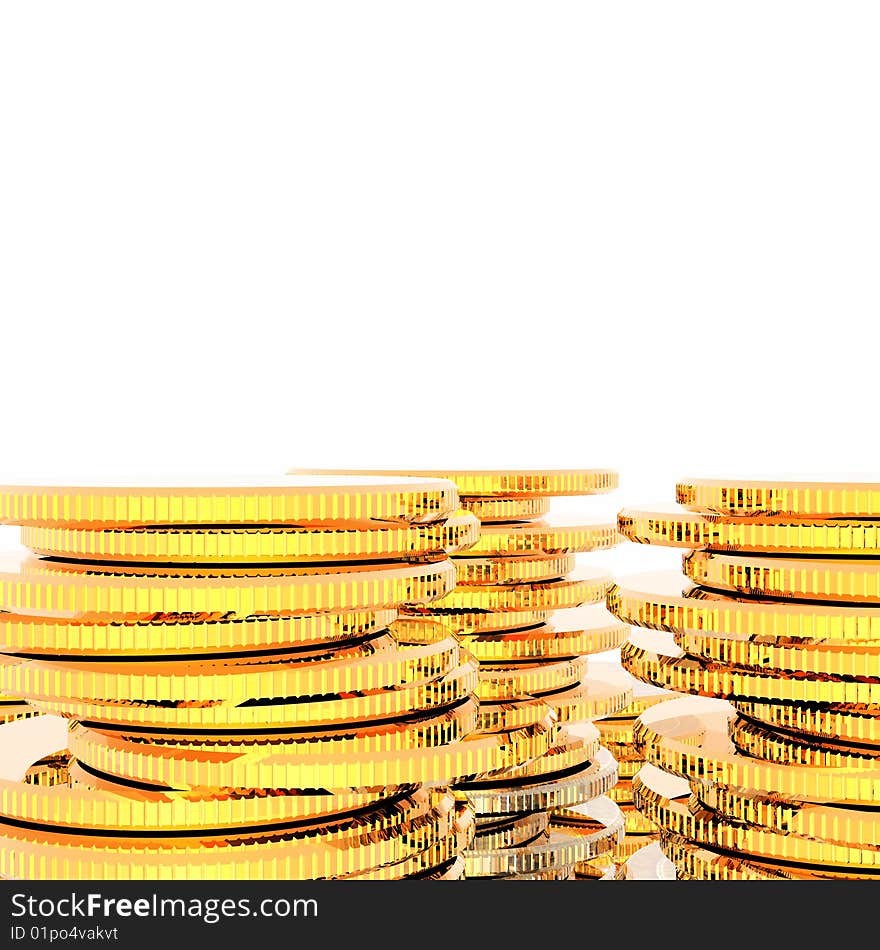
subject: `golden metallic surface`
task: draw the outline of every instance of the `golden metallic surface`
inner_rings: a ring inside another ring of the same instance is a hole
[[[793,880],[799,876],[781,869],[775,870],[752,863],[735,856],[718,852],[706,847],[702,847],[677,835],[668,833],[661,836],[661,845],[665,855],[676,865],[679,879],[715,881],[768,880]]]
[[[534,812],[520,815],[493,817],[489,819],[477,819],[477,829],[472,848],[478,851],[492,851],[503,848],[518,847],[533,839],[546,833],[548,829],[550,817],[548,812]]]
[[[6,696],[0,697],[0,724],[33,717],[41,715],[41,713],[22,699]]]
[[[0,689],[42,698],[99,698],[104,702],[184,702],[219,701],[238,704],[256,698],[312,697],[397,688],[401,684],[413,685],[448,674],[462,662],[459,642],[453,637],[425,645],[390,648],[382,637],[377,651],[356,646],[327,659],[294,662],[288,657],[281,662],[241,663],[232,660],[197,663],[178,660],[136,663],[68,663],[46,660],[23,660],[0,656]]]
[[[76,562],[67,562],[63,570],[60,563],[11,555],[0,560],[0,603],[10,611],[37,616],[129,621],[150,619],[170,612],[195,612],[215,618],[288,615],[388,608],[404,602],[423,602],[443,597],[454,587],[454,567],[449,559],[428,563],[371,565],[336,573],[306,569],[278,569],[258,574],[239,573],[151,575],[87,573],[75,570]]]
[[[484,557],[516,557],[524,555],[570,553],[607,549],[617,544],[619,539],[616,527],[613,523],[557,520],[551,523],[543,520],[516,524],[486,524],[481,527],[478,540],[468,549],[468,555]]]
[[[546,516],[550,509],[550,500],[546,497],[529,496],[493,497],[462,496],[459,501],[463,508],[478,518],[482,525],[504,522],[517,522],[528,521]]]
[[[766,515],[822,518],[880,518],[880,483],[861,482],[758,480],[688,478],[676,484],[676,501],[687,508],[731,515]]]
[[[315,651],[343,648],[354,639],[373,635],[388,628],[398,614],[392,609],[313,614],[282,617],[259,617],[214,619],[209,615],[189,612],[159,615],[153,619],[131,623],[58,619],[0,612],[0,652],[27,656],[117,658],[124,659],[159,657],[209,657],[219,653],[258,654],[266,650],[299,649]]]
[[[485,586],[460,584],[444,597],[424,608],[425,612],[442,614],[447,612],[462,611],[500,612],[509,611],[547,611],[598,602],[604,597],[612,582],[610,577],[602,571],[583,569],[575,574],[558,580],[525,584]]]
[[[357,723],[402,716],[419,711],[435,710],[462,701],[476,691],[478,678],[476,661],[471,660],[456,667],[437,679],[403,684],[397,688],[307,698],[297,697],[269,697],[247,700],[240,705],[234,700],[218,700],[192,704],[187,702],[165,703],[126,701],[116,702],[51,696],[30,696],[32,705],[43,712],[98,724],[118,730],[127,726],[176,731],[207,730],[211,732],[270,729],[277,731]]]
[[[630,628],[615,619],[600,605],[589,605],[553,613],[549,622],[507,631],[467,633],[461,634],[464,648],[482,663],[532,662],[579,656],[616,649],[626,640]]]
[[[307,475],[227,480],[184,478],[162,484],[37,484],[0,486],[0,523],[35,526],[104,527],[142,527],[152,525],[264,525],[321,526],[329,523],[394,522],[430,522],[449,516],[458,506],[458,491],[449,480]]]
[[[543,699],[534,699],[513,702],[509,701],[492,702],[484,700],[480,702],[477,717],[477,731],[481,733],[490,733],[515,730],[535,725],[543,721],[549,716],[556,722],[558,713]]]
[[[453,559],[456,572],[456,583],[464,585],[494,585],[527,584],[556,580],[573,571],[576,565],[575,554],[562,553],[547,555],[524,555],[517,557],[485,557],[457,556]]]
[[[814,643],[802,640],[784,640],[758,636],[738,635],[719,636],[677,631],[674,635],[675,642],[684,652],[712,664],[721,664],[777,674],[804,674],[815,677],[880,679],[880,644],[828,642]]]
[[[183,840],[174,848],[158,849],[131,839],[111,839],[106,848],[99,848],[94,840],[72,844],[56,836],[19,833],[5,827],[0,834],[0,875],[22,879],[43,879],[50,878],[158,880],[183,879],[298,879],[360,877],[365,878],[396,878],[429,870],[456,857],[473,837],[472,813],[455,805],[447,795],[425,820],[392,835],[377,836],[369,831],[345,850],[319,840],[307,843],[296,840],[206,847]]]
[[[551,811],[551,827],[586,838],[592,850],[589,860],[605,853],[620,844],[624,837],[625,817],[618,805],[606,795],[591,800]]]
[[[869,559],[766,557],[751,555],[695,551],[683,557],[684,572],[696,583],[718,590],[763,597],[792,598],[880,605],[880,559]]]
[[[584,766],[556,776],[545,776],[534,781],[522,780],[500,788],[496,780],[471,782],[458,786],[473,806],[478,815],[492,815],[563,808],[582,803],[606,794],[615,785],[617,778],[616,762],[607,750],[600,749],[594,758]]]
[[[585,495],[608,492],[618,487],[618,473],[610,469],[487,470],[467,470],[449,469],[427,470],[364,470],[292,469],[291,473],[305,477],[315,474],[342,477],[351,475],[375,478],[390,476],[407,476],[425,479],[446,479],[454,482],[462,496],[493,497]]]
[[[190,563],[203,564],[225,562],[254,565],[279,562],[328,562],[435,557],[470,547],[479,536],[479,522],[474,515],[461,510],[446,519],[427,523],[388,523],[369,522],[309,528],[255,525],[239,527],[216,525],[201,527],[110,528],[106,529],[33,526],[23,527],[21,535],[22,543],[39,555],[120,563]]]
[[[880,717],[837,709],[737,700],[734,704],[744,715],[772,727],[801,733],[805,736],[876,745],[880,744]]]
[[[847,842],[862,847],[875,847],[880,839],[880,811],[874,806],[867,808],[846,808],[836,805],[822,805],[789,800],[776,795],[746,795],[735,789],[720,785],[695,784],[694,791],[701,804],[728,820],[750,825],[757,825],[784,834],[791,833],[812,838]]]
[[[633,680],[617,667],[606,663],[595,663],[590,666],[583,684],[589,698],[590,710],[587,716],[583,717],[598,721],[608,717],[618,715],[633,701]]]
[[[531,665],[504,666],[484,663],[480,665],[477,695],[480,700],[498,701],[534,698],[548,692],[568,688],[579,682],[587,668],[585,657]]]
[[[105,733],[76,724],[70,729],[69,750],[81,763],[97,771],[123,777],[130,782],[158,783],[182,790],[203,787],[242,787],[266,789],[341,789],[407,785],[414,782],[443,783],[512,768],[524,760],[542,755],[550,748],[555,733],[541,726],[516,732],[469,736],[464,740],[435,747],[344,753],[329,749],[323,754],[301,755],[296,743],[273,741],[236,746],[226,743],[219,749],[210,744],[155,743],[145,744],[137,739]]]
[[[880,746],[869,746],[833,741],[823,742],[802,737],[795,734],[779,732],[747,719],[738,717],[730,722],[729,735],[737,750],[747,755],[774,762],[823,768],[877,768],[880,764]]]
[[[678,506],[668,505],[643,509],[625,508],[618,513],[618,524],[621,534],[633,542],[713,551],[855,556],[880,555],[880,521],[852,519],[799,519],[766,515],[751,517],[696,512]]]
[[[812,866],[826,866],[846,871],[853,876],[874,876],[880,873],[880,850],[876,847],[861,847],[845,842],[815,839],[790,833],[782,834],[758,827],[725,821],[691,797],[669,797],[665,790],[662,773],[647,771],[633,783],[635,801],[638,808],[665,830],[700,845],[740,854],[750,858]]]
[[[620,649],[623,667],[634,676],[651,684],[679,692],[735,700],[820,704],[826,706],[843,706],[852,711],[871,712],[880,702],[880,682],[851,679],[812,678],[794,673],[767,673],[715,664],[684,654],[675,645],[643,631],[633,631],[628,642]]]
[[[431,606],[420,606],[408,604],[402,608],[400,619],[395,626],[399,629],[408,629],[421,623],[427,622],[431,624],[441,623],[456,635],[465,636],[481,633],[495,633],[503,631],[512,631],[542,624],[551,616],[552,610],[516,610],[501,612],[495,612],[478,609],[435,609]]]
[[[783,642],[789,638],[818,642],[880,643],[880,606],[865,604],[841,604],[788,601],[784,602],[733,596],[706,590],[673,571],[632,576],[621,580],[608,591],[607,608],[625,623],[674,632],[683,631],[705,635],[762,637]]]
[[[656,706],[642,714],[636,728],[636,745],[649,763],[693,783],[734,787],[747,794],[777,795],[805,802],[870,806],[880,797],[880,768],[817,768],[768,762],[746,756],[736,751],[728,735],[730,721],[737,713],[728,702],[700,697],[687,697]]]
[[[490,850],[472,850],[465,853],[466,877],[471,878],[490,878],[529,875],[559,868],[566,868],[592,857],[590,844],[586,838],[557,831],[551,831],[534,842],[521,847]]]

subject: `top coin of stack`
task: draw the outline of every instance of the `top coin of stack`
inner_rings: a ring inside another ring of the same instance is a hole
[[[623,649],[624,665],[640,679],[695,696],[665,703],[643,712],[635,733],[649,763],[634,783],[634,798],[644,813],[663,827],[662,847],[684,878],[875,878],[880,871],[876,844],[880,837],[880,601],[880,483],[753,480],[688,479],[676,486],[679,506],[625,509],[618,518],[621,532],[635,541],[689,548],[683,560],[686,575],[652,575],[627,579],[609,593],[609,606],[622,620],[663,633],[638,632]]]
[[[0,693],[71,721],[67,749],[37,749],[25,782],[0,782],[0,876],[22,878],[378,878],[462,876],[464,851],[475,833],[473,813],[448,790],[450,783],[496,772],[550,750],[549,728],[476,736],[478,666],[444,630],[397,630],[397,608],[431,601],[452,591],[456,572],[446,553],[475,541],[479,522],[459,509],[457,489],[446,479],[308,477],[215,482],[175,481],[167,484],[27,485],[0,487],[0,523],[23,525],[23,540],[35,554],[8,558],[0,568]]]
[[[617,485],[617,473],[606,469],[489,471],[440,469],[402,473],[388,470],[382,474],[447,477],[458,485],[462,507],[481,519],[481,533],[476,543],[453,554],[457,580],[453,592],[428,604],[407,606],[409,628],[433,621],[458,634],[466,650],[479,661],[480,734],[486,735],[532,727],[550,716],[570,729],[557,729],[553,750],[501,775],[460,785],[478,811],[477,838],[467,857],[468,877],[564,877],[578,871],[589,877],[603,876],[590,862],[609,854],[623,833],[623,818],[615,804],[601,797],[616,781],[616,762],[599,744],[599,735],[589,719],[616,713],[631,697],[628,679],[610,672],[596,677],[587,667],[586,654],[612,650],[624,640],[627,630],[600,606],[582,607],[601,600],[611,580],[602,570],[575,571],[575,554],[609,548],[618,542],[616,525],[604,522],[545,520],[551,497],[588,495],[610,491]]]

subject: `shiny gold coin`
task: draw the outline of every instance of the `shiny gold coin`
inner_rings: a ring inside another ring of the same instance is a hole
[[[431,613],[458,611],[502,612],[507,611],[542,611],[573,607],[600,601],[612,583],[610,577],[601,571],[584,569],[576,574],[559,580],[526,584],[485,586],[460,584],[435,604],[424,609]]]
[[[764,597],[841,601],[880,604],[880,560],[857,559],[785,558],[696,551],[683,557],[684,572],[698,584],[719,590]]]
[[[875,808],[846,808],[836,805],[819,805],[788,800],[775,795],[766,796],[741,794],[738,790],[718,785],[702,785],[693,787],[700,802],[726,820],[763,827],[782,834],[790,833],[825,840],[848,842],[860,847],[873,847],[880,839],[880,812]]]
[[[550,704],[540,698],[520,701],[480,701],[477,717],[477,732],[482,733],[506,732],[536,725],[550,716],[556,721],[557,713]]]
[[[13,721],[35,717],[41,715],[39,711],[27,703],[26,700],[7,697],[0,697],[0,724]]]
[[[610,716],[619,715],[633,700],[633,680],[620,669],[610,664],[594,663],[582,683],[590,699],[590,710],[586,718],[598,721]]]
[[[695,512],[675,505],[639,509],[625,508],[618,514],[618,524],[621,534],[634,542],[713,551],[826,555],[880,555],[880,521],[849,519],[828,520],[824,519],[803,520],[767,515],[751,517]]]
[[[398,614],[392,608],[384,610],[313,614],[284,617],[262,617],[214,619],[209,615],[192,613],[160,614],[149,620],[126,624],[112,621],[90,621],[59,619],[0,612],[0,652],[23,656],[79,658],[95,657],[126,660],[156,657],[210,657],[219,653],[253,654],[284,649],[302,649],[307,652],[331,649],[361,638],[372,636],[389,627]]]
[[[659,831],[652,834],[626,834],[622,842],[616,847],[612,853],[615,861],[622,864],[627,862],[635,855],[651,843],[656,843],[659,837]]]
[[[242,665],[233,662],[202,664],[178,661],[130,664],[90,663],[63,663],[44,660],[23,660],[0,657],[0,689],[12,690],[32,697],[89,699],[97,696],[104,702],[148,702],[153,703],[219,701],[238,704],[249,700],[294,697],[306,698],[395,688],[403,684],[412,685],[445,675],[459,665],[462,656],[458,642],[452,636],[444,640],[419,646],[408,646],[392,650],[383,642],[376,651],[358,646],[340,653],[339,657],[315,662],[270,662]]]
[[[244,787],[258,789],[342,789],[405,785],[421,781],[437,785],[510,768],[523,760],[543,754],[550,746],[555,734],[543,726],[515,733],[468,737],[463,741],[432,748],[373,751],[343,755],[331,750],[324,755],[301,755],[295,744],[276,742],[219,749],[209,745],[150,745],[76,725],[70,731],[70,752],[83,764],[97,771],[125,778],[129,782],[159,783],[180,790],[202,787]]]
[[[501,612],[495,612],[476,609],[449,609],[439,610],[432,607],[407,604],[401,610],[401,616],[395,627],[408,630],[414,625],[426,622],[431,624],[442,623],[454,634],[461,636],[483,633],[493,633],[516,630],[543,624],[551,616],[552,610],[516,610]]]
[[[480,666],[477,696],[482,701],[512,701],[531,698],[553,691],[568,688],[580,682],[581,677],[586,673],[586,660],[581,658],[532,665],[502,666],[491,664],[484,664]]]
[[[75,562],[67,562],[63,571],[56,562],[10,556],[0,561],[0,603],[13,612],[41,616],[130,621],[153,619],[169,612],[193,612],[219,619],[265,615],[289,615],[391,607],[404,602],[422,602],[444,596],[454,587],[454,566],[447,560],[423,564],[391,564],[358,569],[349,566],[345,573],[282,571],[250,576],[231,573],[210,576],[110,574],[81,573],[75,570]]]
[[[744,860],[735,856],[718,852],[706,847],[702,847],[677,835],[666,833],[661,837],[661,845],[665,854],[675,865],[678,870],[680,879],[721,881],[740,880],[787,880],[796,879],[797,875],[781,870],[775,871]]]
[[[211,733],[271,730],[278,732],[309,728],[349,725],[439,709],[465,700],[476,690],[478,677],[476,661],[471,660],[434,679],[404,684],[398,687],[335,695],[318,695],[307,699],[295,696],[251,699],[238,704],[235,699],[207,701],[193,704],[187,701],[161,702],[125,700],[117,702],[60,697],[52,695],[30,697],[31,705],[44,712],[95,724],[115,731],[140,728],[156,731],[207,731]]]
[[[790,516],[822,518],[880,518],[880,484],[868,482],[799,481],[720,479],[684,479],[676,485],[676,501],[688,508],[732,515],[759,515]]]
[[[547,833],[549,822],[549,812],[535,812],[522,815],[493,817],[488,820],[477,820],[477,831],[472,847],[478,851],[492,851],[503,848],[517,847]]]
[[[293,469],[292,473],[306,477],[314,474],[347,477],[351,475],[375,478],[391,476],[407,476],[425,479],[447,479],[454,482],[462,496],[494,497],[587,495],[608,492],[618,487],[618,473],[609,469],[494,470],[387,470],[315,470]]]
[[[453,859],[435,867],[419,873],[410,876],[410,879],[431,880],[460,880],[464,878],[465,868],[463,856],[459,855]]]
[[[789,601],[784,602],[731,596],[707,590],[675,572],[638,575],[624,579],[609,590],[607,601],[608,609],[624,622],[640,626],[675,632],[683,631],[705,635],[753,636],[784,641],[789,638],[818,642],[868,643],[880,641],[880,607],[876,605],[846,605]]]
[[[482,663],[533,662],[598,653],[618,648],[627,638],[629,628],[615,619],[601,606],[591,605],[554,613],[548,623],[508,631],[467,633],[462,634],[464,648]]]
[[[50,787],[69,784],[69,755],[64,751],[43,757],[27,769],[23,780],[25,784],[37,786]]]
[[[880,873],[880,851],[876,847],[862,848],[843,842],[823,841],[793,834],[780,834],[754,826],[747,826],[725,821],[690,797],[672,797],[666,790],[668,777],[658,770],[647,770],[633,784],[635,801],[639,810],[665,830],[698,844],[752,858],[810,866],[828,866],[846,871],[854,876],[868,876]]]
[[[605,794],[615,784],[617,777],[616,763],[610,753],[600,748],[594,759],[583,766],[556,776],[545,776],[532,782],[521,781],[499,789],[497,781],[470,782],[460,786],[460,791],[464,793],[478,815],[502,814],[562,808],[588,801]]]
[[[24,526],[21,535],[22,543],[37,554],[62,558],[120,562],[205,563],[228,562],[251,565],[280,562],[334,562],[423,558],[468,548],[479,537],[479,521],[466,511],[458,511],[447,519],[423,524],[402,522],[383,525],[376,522],[310,528],[275,526],[171,528],[87,529],[45,526]]]
[[[491,878],[534,874],[562,867],[570,867],[590,857],[591,849],[587,838],[558,831],[551,831],[534,842],[521,847],[490,850],[470,850],[464,856],[467,878]]]
[[[494,585],[527,584],[539,582],[553,581],[573,571],[576,565],[576,558],[574,554],[563,553],[551,555],[524,555],[516,557],[483,557],[457,556],[453,561],[455,567],[457,584],[470,585]]]
[[[617,804],[607,796],[601,796],[590,801],[554,810],[551,814],[551,828],[580,836],[588,840],[591,854],[582,861],[592,860],[616,847],[624,838],[625,816]]]
[[[869,682],[821,677],[814,678],[784,673],[776,675],[721,665],[714,665],[682,653],[668,635],[633,630],[628,641],[621,649],[621,661],[625,669],[634,676],[654,685],[684,693],[738,700],[821,704],[827,706],[841,705],[856,711],[871,712],[880,702],[880,681]]]
[[[483,525],[501,522],[517,522],[528,521],[546,516],[550,509],[550,498],[533,496],[490,497],[462,496],[459,501],[463,508],[477,517]]]
[[[458,495],[454,485],[447,480],[308,475],[219,481],[213,478],[196,480],[187,477],[163,484],[114,483],[102,484],[33,484],[0,486],[0,523],[38,526],[101,527],[141,527],[151,525],[223,525],[274,524],[304,526],[373,521],[429,522],[449,516],[458,507]]]
[[[808,736],[876,745],[880,744],[880,717],[837,709],[737,700],[734,705],[746,716],[771,727],[786,729]]]
[[[824,768],[877,768],[880,764],[880,746],[874,747],[837,742],[823,743],[806,739],[797,735],[771,730],[748,719],[738,717],[730,722],[729,733],[734,745],[739,752],[768,761]]]
[[[491,557],[506,557],[543,554],[553,554],[583,552],[611,548],[619,542],[619,536],[614,523],[598,522],[592,523],[560,521],[555,522],[539,521],[516,524],[484,524],[479,533],[479,539],[468,550],[468,556]]]
[[[675,642],[684,652],[713,664],[722,664],[778,674],[795,673],[816,677],[880,679],[880,644],[860,643],[787,641],[766,637],[743,635],[716,636],[679,631],[674,634]]]
[[[636,745],[650,764],[701,785],[721,785],[737,788],[746,794],[777,795],[805,802],[870,806],[880,797],[880,769],[852,768],[816,768],[776,763],[751,758],[736,751],[728,735],[729,722],[737,714],[728,702],[700,697],[688,697],[661,704],[643,713],[636,729]]]
[[[545,753],[536,759],[519,763],[495,777],[491,777],[486,781],[495,781],[499,787],[526,781],[532,782],[544,779],[548,776],[561,774],[583,767],[599,753],[598,737],[584,738],[562,732],[557,742]]]

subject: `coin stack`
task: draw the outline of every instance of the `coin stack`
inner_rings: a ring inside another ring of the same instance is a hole
[[[609,592],[608,605],[618,617],[641,628],[621,650],[625,666],[643,681],[692,695],[645,709],[635,728],[635,738],[648,762],[633,783],[633,797],[641,812],[662,827],[661,846],[682,878],[721,879],[877,878],[880,868],[880,545],[880,483],[690,479],[677,484],[677,506],[622,511],[619,528],[634,541],[689,548],[683,559],[685,574],[643,575],[626,580]]]
[[[611,580],[603,570],[575,570],[576,553],[610,548],[619,541],[614,523],[545,521],[551,497],[589,495],[612,490],[617,484],[617,473],[607,470],[494,471],[438,469],[404,474],[450,478],[459,488],[463,508],[481,519],[480,540],[453,555],[457,581],[453,592],[428,604],[407,606],[411,629],[432,621],[457,634],[467,652],[479,661],[479,734],[488,737],[553,721],[557,738],[548,754],[523,760],[501,776],[489,776],[458,785],[477,810],[477,833],[472,849],[466,853],[466,877],[519,878],[613,877],[617,871],[610,853],[623,836],[623,815],[607,794],[617,779],[616,761],[603,746],[593,719],[615,714],[632,700],[630,679],[604,663],[605,674],[588,669],[586,655],[617,648],[628,631],[599,604]]]
[[[446,630],[395,628],[398,607],[432,601],[452,591],[456,571],[446,552],[475,541],[479,525],[473,516],[459,511],[455,484],[433,479],[283,477],[219,484],[0,486],[0,523],[23,525],[22,540],[33,554],[10,556],[0,570],[0,693],[23,697],[36,711],[68,719],[67,748],[35,748],[25,780],[0,782],[0,876],[13,878],[170,879],[457,878],[475,831],[474,813],[448,786],[478,775],[490,774],[549,752],[556,735],[541,723],[515,732],[476,735],[478,667]]]
[[[655,704],[669,700],[679,694],[646,685],[638,680],[634,680],[632,703],[613,715],[596,722],[603,743],[617,760],[619,780],[616,786],[608,791],[608,795],[618,806],[623,814],[625,823],[625,836],[612,853],[619,876],[625,876],[627,863],[632,856],[642,849],[656,842],[659,836],[659,830],[656,824],[636,807],[633,797],[633,781],[645,763],[642,752],[635,742],[634,728],[640,714]]]

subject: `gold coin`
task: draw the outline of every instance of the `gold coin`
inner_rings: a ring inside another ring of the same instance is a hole
[[[489,878],[528,875],[558,868],[570,867],[592,856],[589,840],[583,836],[553,831],[522,847],[489,850],[469,850],[464,856],[467,878]]]
[[[675,642],[684,652],[713,664],[724,664],[759,671],[806,674],[814,677],[827,676],[834,678],[867,678],[880,679],[880,650],[876,644],[839,643],[811,643],[807,641],[788,641],[766,637],[733,634],[724,636],[706,635],[684,631],[674,633]]]
[[[388,523],[367,522],[362,525],[341,525],[318,527],[259,526],[233,527],[219,525],[199,528],[168,527],[95,529],[46,526],[24,526],[21,535],[22,543],[37,554],[63,558],[121,562],[202,563],[231,562],[250,565],[279,562],[334,562],[423,558],[468,548],[479,536],[479,520],[467,512],[459,511],[447,519],[428,523]]]
[[[503,848],[517,847],[546,833],[549,825],[549,812],[535,812],[521,815],[507,816],[493,816],[489,819],[477,820],[477,829],[472,848],[478,851],[492,851]]]
[[[625,669],[634,676],[654,685],[680,692],[726,699],[819,704],[829,706],[840,705],[855,711],[872,712],[871,708],[880,702],[880,683],[822,677],[810,678],[793,673],[765,673],[709,663],[681,652],[671,640],[659,633],[650,634],[643,631],[633,631],[628,642],[621,647],[621,661]]]
[[[541,611],[580,606],[585,603],[593,603],[601,600],[612,583],[610,577],[602,571],[584,569],[574,575],[558,580],[525,584],[485,586],[461,584],[436,603],[424,608],[429,613],[440,613],[455,611],[476,611],[493,612],[516,611]]]
[[[21,719],[26,719],[35,717],[41,715],[39,711],[23,700],[17,701],[3,697],[0,701],[0,724],[11,722]]]
[[[838,805],[822,805],[788,800],[775,795],[768,796],[743,794],[738,790],[719,785],[702,785],[693,787],[700,802],[727,820],[764,827],[782,834],[792,833],[818,839],[849,842],[860,847],[873,847],[880,839],[880,815],[876,808],[845,808]]]
[[[117,575],[78,572],[73,561],[61,570],[56,562],[10,556],[0,561],[0,602],[12,612],[44,616],[127,621],[153,619],[168,612],[189,612],[207,614],[210,618],[227,619],[231,616],[276,615],[333,612],[389,607],[406,602],[421,602],[445,596],[454,585],[454,567],[449,560],[420,564],[372,565],[355,570],[350,565],[345,573],[284,570],[252,576],[232,573],[209,575]]]
[[[504,470],[364,470],[343,470],[317,469],[313,470],[295,469],[291,472],[303,476],[322,475],[347,477],[351,475],[372,477],[407,476],[425,479],[447,479],[454,482],[462,496],[494,497],[587,495],[608,492],[618,487],[618,473],[610,469]]]
[[[819,642],[869,643],[880,640],[880,607],[876,605],[848,605],[771,601],[732,596],[706,590],[678,574],[668,572],[637,575],[626,579],[610,589],[607,598],[608,607],[622,622],[661,630],[723,636],[729,634],[779,639],[783,641],[790,638]]]
[[[613,523],[598,522],[592,523],[559,521],[552,523],[543,520],[517,524],[486,524],[481,527],[478,540],[468,549],[468,556],[493,557],[506,557],[541,554],[575,553],[610,548],[617,544],[619,539],[616,527]]]
[[[843,709],[827,709],[819,707],[765,703],[737,700],[734,705],[747,717],[770,726],[789,730],[818,738],[826,738],[857,743],[880,744],[880,717],[863,713],[850,712]]]
[[[546,753],[555,734],[543,725],[519,732],[477,736],[436,747],[361,752],[343,756],[331,749],[324,754],[301,755],[295,743],[271,741],[258,745],[223,746],[222,755],[214,745],[145,744],[126,737],[107,734],[74,724],[69,739],[71,753],[86,767],[134,782],[159,783],[175,789],[244,787],[256,789],[345,789],[404,785],[421,781],[433,784],[444,784],[513,767],[522,760]]]
[[[781,869],[774,870],[746,861],[739,857],[722,853],[693,843],[677,835],[666,833],[661,838],[661,845],[666,856],[676,865],[679,879],[723,881],[736,880],[776,880],[795,879],[799,876]]]
[[[746,756],[736,751],[728,735],[729,722],[737,714],[728,702],[700,697],[688,697],[661,704],[643,713],[636,728],[636,745],[649,763],[690,781],[708,785],[718,784],[737,788],[746,794],[778,795],[805,802],[870,806],[880,797],[880,769],[852,768],[817,768],[768,762]]]
[[[617,846],[623,840],[625,827],[625,816],[617,804],[607,794],[589,801],[554,810],[551,814],[551,828],[584,837],[589,842],[591,853],[584,861],[592,860]]]
[[[790,833],[781,834],[755,826],[746,826],[725,821],[690,796],[672,797],[667,793],[663,773],[647,769],[633,784],[635,802],[640,811],[664,829],[697,844],[761,859],[811,866],[830,866],[841,870],[845,869],[854,876],[876,875],[880,869],[880,854],[876,847],[864,848],[841,842],[818,840]]]
[[[243,702],[216,700],[193,704],[186,701],[164,702],[110,701],[31,695],[29,699],[33,707],[47,713],[97,724],[107,729],[132,731],[138,728],[154,731],[196,732],[293,731],[307,726],[313,731],[317,726],[332,727],[398,717],[418,711],[437,710],[462,701],[476,691],[478,677],[477,664],[472,660],[435,679],[404,684],[394,688],[327,696],[318,695],[307,699],[295,696],[250,699]]]
[[[551,615],[552,610],[516,610],[500,612],[485,611],[478,609],[450,609],[438,610],[432,607],[408,604],[401,608],[401,616],[396,625],[397,628],[409,630],[412,626],[426,622],[432,624],[441,623],[456,635],[463,636],[479,633],[489,633],[522,629],[543,624]]]
[[[629,628],[615,619],[601,606],[591,605],[553,613],[550,622],[507,631],[462,633],[464,648],[482,663],[540,661],[591,654],[619,648],[628,635]]]
[[[391,522],[422,522],[439,520],[453,513],[459,504],[455,485],[446,480],[308,475],[309,476],[228,480],[182,478],[166,484],[33,484],[0,486],[0,523],[37,526],[100,527],[141,527],[151,525],[222,525],[273,524],[307,526],[332,523]]]
[[[880,764],[880,745],[875,747],[838,742],[824,743],[795,735],[772,730],[740,716],[730,722],[729,735],[736,749],[744,754],[770,761],[823,768],[877,768]]]
[[[494,498],[490,497],[462,496],[459,501],[463,508],[478,518],[483,525],[501,522],[518,522],[541,518],[550,511],[550,498],[533,496],[501,497]]]
[[[575,659],[544,663],[533,665],[501,666],[481,664],[480,668],[477,695],[480,700],[497,701],[528,699],[553,691],[569,688],[580,681],[587,668],[585,659]]]
[[[880,518],[880,484],[867,482],[803,481],[717,479],[684,479],[676,485],[676,501],[688,508],[732,515],[756,515],[760,514],[822,518]]]
[[[318,651],[341,647],[355,639],[371,636],[389,627],[396,617],[395,609],[314,614],[283,617],[261,617],[214,619],[204,614],[183,613],[158,615],[154,619],[127,624],[111,621],[58,620],[51,618],[0,612],[0,652],[26,656],[120,659],[167,657],[208,657],[220,653],[246,654],[291,649]]]
[[[44,660],[23,660],[0,657],[0,689],[12,689],[25,695],[46,698],[99,698],[104,702],[129,702],[152,703],[218,701],[239,704],[248,700],[293,697],[316,697],[395,688],[401,684],[413,685],[445,675],[458,666],[462,655],[457,640],[451,638],[419,646],[405,646],[392,651],[384,641],[377,651],[360,645],[340,652],[340,656],[315,662],[267,662],[244,665],[231,661],[200,664],[179,660],[138,664],[84,663],[63,663]]]
[[[499,789],[497,781],[470,782],[460,786],[460,790],[465,794],[478,815],[502,814],[563,808],[590,800],[606,794],[615,783],[617,778],[616,762],[607,750],[600,748],[595,757],[583,766],[561,775],[543,777],[531,782],[523,781]]]
[[[696,551],[684,556],[683,563],[686,574],[697,583],[712,588],[744,594],[768,597],[880,603],[880,560],[854,559],[778,558]]]
[[[625,508],[617,515],[620,533],[634,542],[686,548],[733,552],[821,554],[846,555],[880,555],[880,522],[854,519],[820,520],[804,520],[766,515],[751,517],[697,512],[671,505],[653,507],[649,510]]]
[[[481,557],[459,556],[454,558],[457,584],[470,585],[494,585],[527,584],[556,580],[573,571],[576,565],[575,554],[564,554],[550,555],[507,557]]]

